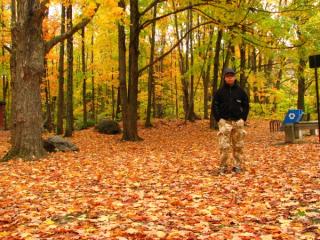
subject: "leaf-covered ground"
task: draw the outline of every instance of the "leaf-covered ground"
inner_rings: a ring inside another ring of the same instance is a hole
[[[248,130],[246,152],[247,156],[246,171],[241,174],[230,173],[222,176],[216,174],[219,156],[216,131],[208,130],[208,121],[200,121],[194,124],[181,125],[181,122],[157,122],[154,129],[141,129],[140,135],[144,138],[143,142],[134,143],[120,142],[121,136],[107,136],[99,134],[91,129],[77,132],[71,140],[80,147],[80,153],[55,153],[40,161],[26,162],[18,160],[0,164],[0,239],[198,239],[320,239],[320,147],[315,136],[305,137],[303,144],[283,145],[283,133],[269,134],[267,121],[251,121]],[[0,131],[0,152],[2,156],[9,147],[9,133]]]

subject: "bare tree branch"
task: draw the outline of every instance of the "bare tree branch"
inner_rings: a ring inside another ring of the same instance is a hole
[[[82,21],[75,25],[73,28],[61,35],[53,37],[51,40],[45,42],[46,47],[45,45],[46,53],[47,53],[57,44],[62,41],[63,41],[73,35],[78,31],[86,26],[92,19],[95,15],[100,6],[100,4],[97,4],[97,6],[94,11],[94,14],[91,16],[83,18]]]
[[[264,45],[248,38],[243,35],[244,34],[239,33],[238,34],[242,35],[242,38],[247,42],[251,43],[253,45],[265,48],[272,49],[290,49],[297,48],[302,46],[307,42],[303,42],[299,44],[290,46],[281,46],[277,47],[266,45]],[[262,42],[261,39],[260,42]]]
[[[169,50],[159,57],[157,58],[151,63],[145,66],[139,70],[139,75],[141,75],[143,71],[144,71],[168,55],[187,37],[189,33],[202,26],[210,24],[215,24],[215,22],[213,21],[207,21],[192,28],[183,35]]]
[[[191,5],[174,10],[174,11],[152,19],[147,20],[143,23],[140,25],[140,29],[144,29],[145,28],[151,24],[155,21],[157,21],[177,13],[181,12],[201,6],[208,6],[206,5],[216,6],[207,2],[203,2],[205,3],[199,3]]]
[[[290,9],[290,8],[278,11],[271,11],[264,9],[262,9],[251,7],[247,10],[250,10],[252,12],[262,12],[270,14],[279,14],[291,12],[299,12],[304,11],[317,10],[320,8],[313,5],[300,5],[302,6],[298,6],[295,8]]]
[[[144,15],[149,11],[157,4],[162,2],[166,2],[168,0],[157,0],[153,1],[148,7],[146,7],[144,11],[140,13],[140,16],[143,16]]]

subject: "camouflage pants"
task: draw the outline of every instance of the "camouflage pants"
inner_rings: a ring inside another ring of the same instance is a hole
[[[244,122],[242,119],[237,121],[229,121],[222,119],[218,122],[219,130],[218,137],[219,141],[220,155],[220,168],[227,168],[227,162],[229,158],[230,152],[232,149],[234,160],[234,165],[240,167],[241,167],[244,161],[244,155],[243,151],[244,143],[244,139],[246,132],[244,129]]]

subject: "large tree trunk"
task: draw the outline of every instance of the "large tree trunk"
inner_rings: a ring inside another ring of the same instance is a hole
[[[123,130],[124,134],[123,135],[123,139],[125,140],[127,136],[128,122],[128,97],[127,93],[126,72],[127,68],[126,59],[126,41],[125,28],[123,24],[119,22],[118,25],[118,49],[119,61],[118,65],[119,69],[119,85],[121,109],[122,113]],[[120,8],[122,8],[124,12],[125,10],[125,2],[124,0],[120,0],[118,4]]]
[[[88,125],[87,120],[87,92],[86,94],[87,89],[87,85],[86,80],[87,80],[86,75],[86,67],[85,48],[85,28],[83,28],[81,32],[82,42],[81,50],[82,64],[82,69],[83,81],[82,90],[83,108],[83,128],[87,128]]]
[[[44,66],[45,46],[42,37],[42,23],[44,16],[44,12],[36,12],[33,10],[41,7],[39,1],[22,0],[17,3],[17,19],[14,19],[12,33],[12,41],[13,53],[11,62],[12,72],[12,116],[11,141],[12,147],[3,160],[19,157],[26,159],[33,159],[41,157],[46,153],[43,147],[42,138],[42,123],[40,85],[44,71]],[[15,13],[15,6],[12,11]]]
[[[67,67],[68,65],[67,72],[68,75],[67,80],[67,93],[66,112],[66,127],[65,136],[67,137],[71,137],[73,133],[74,127],[73,105],[73,38],[72,36],[67,39]],[[72,9],[72,4],[68,4],[70,5],[67,8],[67,31],[71,30],[72,26],[72,14],[73,16]]]
[[[139,23],[140,17],[138,4],[138,0],[130,0],[130,32],[129,55],[129,81],[128,104],[128,116],[127,121],[126,128],[123,133],[123,140],[132,141],[137,141],[142,139],[138,136],[137,121],[137,109],[138,105],[137,101],[138,95],[138,87],[139,71],[138,67],[139,47],[139,43],[140,27]]]
[[[83,26],[87,25],[91,19],[86,18],[74,28],[64,35],[55,37],[49,41],[43,40],[42,24],[44,19],[48,12],[47,1],[33,0],[21,0],[17,2],[13,0],[11,2],[12,15],[11,20],[11,34],[12,40],[10,64],[12,84],[12,122],[11,141],[12,147],[2,160],[8,160],[12,158],[20,157],[24,159],[32,159],[39,158],[46,153],[43,147],[42,136],[42,112],[41,105],[40,86],[44,72],[45,55],[57,44],[73,34]]]
[[[58,94],[58,101],[57,120],[57,134],[63,134],[63,128],[64,108],[64,47],[65,45],[63,40],[60,45],[59,62],[58,73],[59,71]],[[61,6],[61,34],[64,34],[65,30],[65,7],[62,3]]]
[[[154,82],[154,76],[153,78],[154,70],[153,65],[155,48],[155,40],[156,26],[156,22],[154,21],[152,25],[152,35],[150,39],[151,46],[150,53],[150,64],[148,78],[148,97],[147,110],[147,114],[146,118],[145,127],[152,127],[151,121],[151,117],[152,99],[152,93]],[[153,18],[156,18],[157,14],[157,3],[154,7],[153,12]]]

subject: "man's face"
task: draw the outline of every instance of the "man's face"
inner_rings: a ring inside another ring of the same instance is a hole
[[[228,74],[225,74],[225,80],[226,84],[230,85],[231,87],[235,82],[236,78],[234,74],[230,73],[226,73]]]

